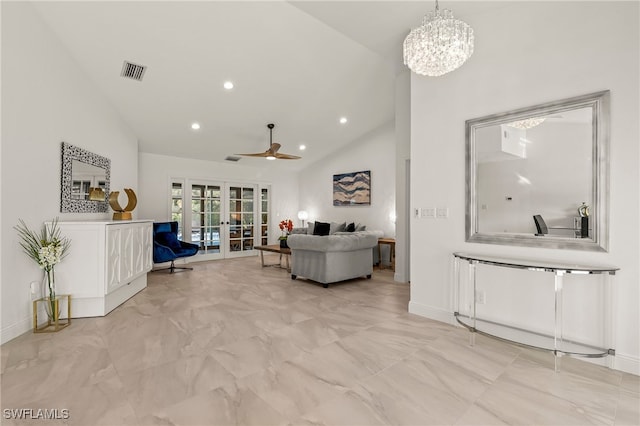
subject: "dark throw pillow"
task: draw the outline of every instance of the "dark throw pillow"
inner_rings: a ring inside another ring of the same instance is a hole
[[[156,234],[156,239],[161,245],[165,245],[173,250],[181,249],[181,245],[179,240],[178,240],[176,235],[172,232],[161,232]]]
[[[316,221],[314,226],[313,235],[322,236],[326,236],[330,234],[330,223],[325,223]]]
[[[347,225],[345,229],[346,232],[355,232],[355,223],[352,222]]]

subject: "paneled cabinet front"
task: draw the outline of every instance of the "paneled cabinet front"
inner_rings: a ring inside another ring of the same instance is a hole
[[[152,265],[151,227],[140,223],[140,226],[132,226],[129,224],[109,225],[106,230],[107,258],[106,272],[107,294],[128,283],[137,277],[151,269]]]
[[[146,275],[152,268],[152,221],[139,220],[128,222],[99,221],[75,222],[59,222],[62,235],[69,237],[72,242],[70,253],[56,268],[56,281],[60,283],[59,293],[72,294],[72,317],[99,316],[104,315],[146,287]]]

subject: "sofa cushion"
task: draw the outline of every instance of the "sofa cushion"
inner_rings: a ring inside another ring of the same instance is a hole
[[[362,231],[366,231],[366,225],[359,224],[355,227],[355,231],[358,232]]]
[[[345,228],[345,232],[354,232],[355,230],[355,224],[354,222],[350,222]]]
[[[155,223],[154,226],[154,231],[157,235],[157,233],[168,232],[172,232],[171,226],[171,222],[165,222],[161,223]]]
[[[157,242],[172,249],[174,251],[182,249],[180,242],[177,238],[176,234],[172,232],[157,232],[155,238]]]
[[[324,252],[338,252],[358,250],[377,246],[378,238],[383,233],[379,232],[363,232],[361,233],[340,233],[333,235],[322,236],[302,235],[290,235],[288,239],[288,245],[293,250],[304,250]]]
[[[319,222],[317,221],[316,220],[314,228],[313,235],[318,236],[326,236],[330,234],[330,223]]]
[[[330,230],[329,234],[332,235],[336,233],[337,232],[344,232],[344,231],[346,227],[346,223],[342,222],[344,223],[331,222],[330,225]]]

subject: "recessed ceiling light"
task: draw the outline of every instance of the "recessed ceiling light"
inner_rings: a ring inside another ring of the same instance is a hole
[[[195,122],[191,124],[191,129],[194,130],[199,130],[201,126],[200,125],[199,123]]]
[[[227,82],[224,82],[223,87],[228,90],[230,90],[234,88],[234,86],[233,82],[229,81],[225,81]]]
[[[348,121],[346,117],[341,117],[339,120],[340,123],[342,124],[346,124],[347,122]]]
[[[299,150],[303,151],[304,150],[306,149],[306,145],[302,144],[299,146]]]

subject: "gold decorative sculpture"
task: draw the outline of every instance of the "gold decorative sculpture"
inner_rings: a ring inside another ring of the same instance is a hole
[[[105,201],[105,193],[103,189],[99,187],[93,187],[89,188],[89,200],[92,201]]]
[[[133,190],[129,188],[125,188],[124,190],[128,198],[128,202],[125,208],[121,207],[118,201],[119,191],[114,191],[110,193],[109,199],[109,203],[114,212],[113,216],[113,220],[131,220],[132,216],[131,212],[134,210],[137,204],[137,198]]]

